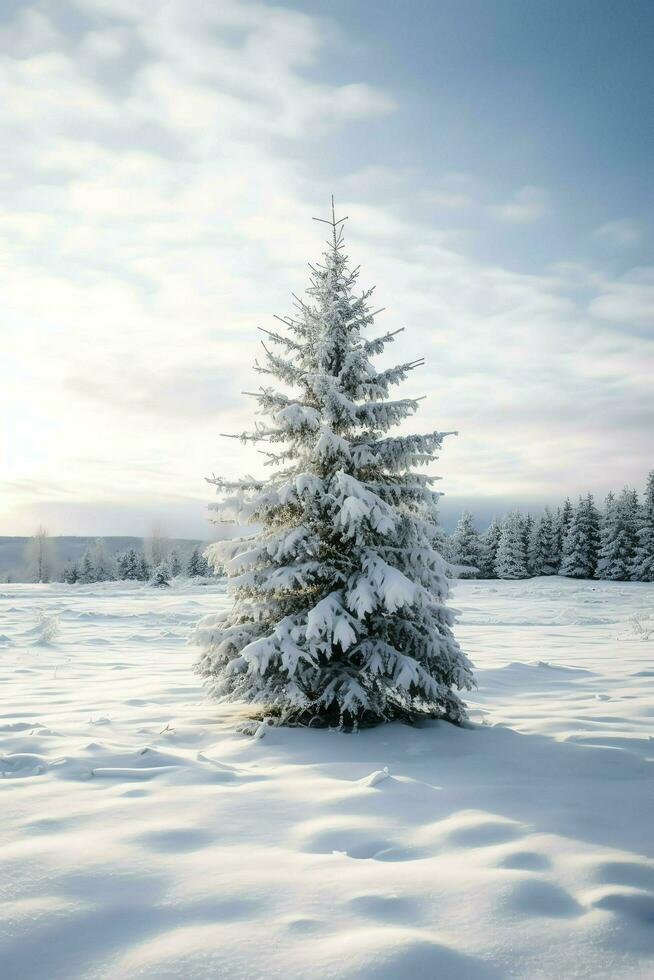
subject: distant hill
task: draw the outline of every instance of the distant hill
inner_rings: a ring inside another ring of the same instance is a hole
[[[27,537],[0,536],[0,581],[28,581],[28,568],[27,551],[31,539]],[[92,548],[98,536],[54,536],[49,539],[53,547],[55,568],[59,570],[68,563],[79,560],[87,549]],[[133,547],[138,553],[142,553],[144,548],[144,539],[130,536],[110,536],[102,538],[108,555],[114,555]],[[177,548],[183,562],[195,547],[205,546],[208,542],[192,539],[178,539],[170,538],[165,540],[169,548]]]

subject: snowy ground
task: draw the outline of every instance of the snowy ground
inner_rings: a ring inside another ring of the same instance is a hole
[[[479,689],[469,700],[474,726],[466,731],[435,722],[419,730],[394,725],[354,736],[315,731],[270,731],[259,741],[233,733],[234,715],[207,701],[190,667],[196,651],[185,643],[196,618],[225,600],[218,584],[157,591],[111,583],[97,587],[0,585],[0,623],[2,847],[0,854],[0,975],[8,980],[257,978],[365,980],[487,978],[642,978],[654,976],[654,794],[653,790],[654,640],[639,640],[629,619],[636,614],[654,615],[654,586],[541,579],[527,582],[462,582],[453,601],[463,611],[457,635],[477,665]],[[59,616],[59,633],[46,644],[34,622],[39,611]]]

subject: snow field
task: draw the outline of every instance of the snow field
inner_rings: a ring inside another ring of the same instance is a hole
[[[225,601],[220,583],[155,590],[134,583],[0,587],[0,726],[4,845],[0,854],[0,975],[15,980],[94,978],[333,978],[339,980],[538,978],[645,978],[654,976],[653,750],[654,640],[641,640],[630,619],[654,615],[654,585],[550,579],[457,583],[452,603],[462,611],[455,634],[475,664],[479,689],[467,697],[473,723],[467,730],[436,722],[417,729],[394,724],[352,736],[323,731],[264,729],[256,740],[234,732],[240,711],[209,702],[190,667],[198,652],[186,643],[195,622]]]

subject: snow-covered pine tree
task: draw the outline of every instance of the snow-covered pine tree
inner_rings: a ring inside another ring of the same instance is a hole
[[[590,493],[584,498],[580,498],[575,510],[564,541],[560,574],[568,577],[579,578],[593,578],[597,565],[599,546],[599,516]]]
[[[626,574],[626,580],[630,579],[639,539],[638,533],[641,509],[637,491],[633,488],[625,487],[618,501],[619,506],[624,516],[625,528],[625,549],[631,553]]]
[[[639,511],[638,518],[637,536],[638,540],[631,570],[631,578],[637,581],[654,582],[654,469],[649,474],[642,505]]]
[[[522,518],[523,538],[526,560],[528,555],[529,548],[529,544],[535,521],[531,514],[527,511],[526,517]]]
[[[625,487],[617,501],[611,493],[607,496],[606,507],[601,528],[600,536],[601,544],[595,574],[595,578],[618,581],[628,581],[633,573],[633,565],[638,543],[637,525],[638,521],[638,501],[636,491]]]
[[[479,533],[474,526],[472,514],[466,510],[462,514],[460,519],[449,541],[448,559],[451,564],[457,567],[457,575],[461,578],[476,578],[480,573],[481,550]]]
[[[550,576],[557,575],[560,563],[560,551],[557,525],[555,516],[547,505],[541,518],[540,547],[542,558],[542,575]]]
[[[189,577],[207,577],[212,575],[212,571],[206,558],[202,552],[196,546],[189,557],[186,573]]]
[[[189,578],[197,577],[200,575],[199,568],[199,563],[200,555],[199,550],[196,546],[192,551],[189,557],[186,568],[186,573]]]
[[[182,571],[182,566],[178,550],[173,547],[168,558],[168,563],[171,576],[176,577],[180,575]]]
[[[558,536],[554,518],[549,507],[545,507],[543,514],[534,522],[530,536],[527,558],[528,573],[533,576],[548,576],[557,574],[559,564],[558,551]]]
[[[557,506],[555,513],[553,515],[553,526],[555,531],[556,545],[557,571],[560,566],[562,550],[561,531],[562,514],[561,507]]]
[[[139,581],[147,582],[151,576],[151,568],[146,558],[145,554],[141,554],[138,559],[138,573],[137,577]]]
[[[116,557],[116,567],[117,575],[120,580],[136,580],[140,578],[139,567],[139,557],[133,547]]]
[[[117,580],[122,581],[127,580],[127,552],[116,554],[115,560]]]
[[[519,512],[511,512],[504,518],[496,556],[495,569],[497,577],[503,579],[518,579],[527,577],[526,556],[524,541],[524,522]]]
[[[616,500],[613,492],[609,491],[605,499],[604,509],[600,517],[600,543],[598,555],[598,560],[595,572],[595,578],[602,579],[610,577],[605,574],[610,566],[612,558],[613,544],[617,532],[616,507]]]
[[[448,534],[443,529],[440,545],[438,549],[439,553],[442,557],[447,565],[446,572],[448,578],[453,577],[453,570],[450,566],[452,549],[452,538],[453,534]]]
[[[445,559],[448,537],[440,521],[439,504],[440,494],[435,494],[428,506],[426,504],[425,513],[433,528],[433,537],[432,546]]]
[[[492,521],[486,530],[480,537],[480,575],[484,578],[492,578],[496,577],[495,564],[496,566],[497,553],[502,530],[501,525],[497,517],[493,517]]]
[[[86,584],[96,582],[97,578],[91,552],[87,549],[84,553],[79,564],[79,582]]]
[[[541,518],[536,518],[532,525],[527,543],[526,552],[526,565],[528,575],[536,577],[541,575],[542,561],[539,545],[539,534],[541,523]]]
[[[167,560],[163,560],[154,570],[151,577],[150,582],[151,585],[157,587],[166,587],[170,585],[171,573],[169,564]]]
[[[370,360],[394,339],[392,332],[367,340],[363,332],[374,323],[369,290],[355,296],[358,270],[350,270],[343,249],[343,221],[335,219],[332,204],[331,237],[321,265],[312,266],[307,300],[296,299],[297,314],[283,321],[288,332],[268,334],[282,352],[281,356],[264,346],[267,363],[257,369],[293,392],[266,386],[255,394],[261,414],[271,420],[241,438],[270,443],[269,461],[277,470],[268,480],[245,479],[234,484],[215,476],[212,481],[225,499],[214,507],[223,518],[257,527],[251,536],[212,545],[207,554],[211,563],[226,564],[234,605],[227,613],[210,616],[200,624],[199,639],[204,649],[197,668],[218,697],[257,703],[258,713],[284,724],[353,727],[398,719],[412,721],[420,717],[443,717],[458,723],[465,718],[465,707],[456,691],[473,686],[471,666],[452,635],[453,613],[445,606],[448,593],[444,562],[434,546],[441,534],[432,519],[435,493],[429,486],[434,478],[412,471],[436,459],[445,434],[386,435],[418,409],[416,398],[389,400],[389,388],[405,379],[421,360],[378,371]]]
[[[559,560],[559,569],[563,558],[563,553],[564,545],[574,514],[574,509],[568,496],[566,498],[562,507],[557,510],[557,537]]]
[[[126,554],[125,566],[126,578],[130,580],[138,580],[140,577],[140,561],[139,556],[134,548],[130,548]]]

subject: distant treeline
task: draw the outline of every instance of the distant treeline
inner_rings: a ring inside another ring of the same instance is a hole
[[[63,570],[63,580],[71,584],[79,582],[83,584],[115,580],[150,582],[157,585],[167,584],[171,579],[184,575],[191,578],[206,577],[212,574],[207,561],[199,549],[195,548],[184,563],[175,547],[167,555],[158,555],[148,560],[145,553],[139,553],[133,548],[117,555],[113,558],[108,558],[101,538],[93,548],[86,551],[80,561],[67,564]]]
[[[581,497],[575,507],[568,499],[554,511],[548,507],[537,518],[514,511],[499,519],[494,519],[482,534],[476,530],[472,514],[465,510],[452,535],[444,540],[444,552],[450,563],[459,567],[459,577],[515,579],[539,576],[558,575],[575,578],[591,578],[620,581],[654,582],[654,469],[649,475],[642,502],[634,489],[626,488],[618,495],[609,493],[601,510],[596,507],[592,494]]]
[[[39,582],[62,581],[82,584],[116,580],[132,580],[162,585],[179,576],[198,578],[213,574],[203,554],[204,546],[194,542],[174,543],[156,532],[148,538],[117,551],[111,549],[105,539],[98,538],[76,557],[63,559],[59,552],[57,539],[50,536],[45,528],[40,527],[24,549],[23,566],[16,572],[9,571],[2,574],[5,581],[26,581]],[[71,539],[64,539],[69,545]]]

